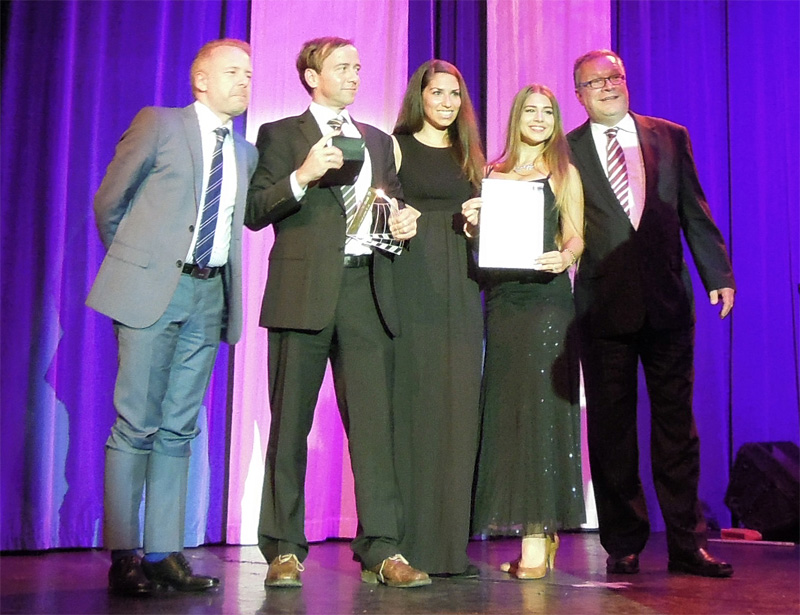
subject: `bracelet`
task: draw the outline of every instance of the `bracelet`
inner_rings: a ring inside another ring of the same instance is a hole
[[[569,253],[572,257],[572,258],[571,262],[567,265],[567,267],[571,267],[573,265],[577,262],[577,258],[575,254],[572,250],[568,248],[564,248],[561,252],[569,252]]]

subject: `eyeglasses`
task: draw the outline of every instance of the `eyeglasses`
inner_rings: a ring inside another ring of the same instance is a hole
[[[607,80],[612,85],[619,85],[625,82],[625,76],[620,74],[616,74],[607,77],[597,78],[586,82],[578,83],[578,87],[588,87],[595,90],[603,88]]]

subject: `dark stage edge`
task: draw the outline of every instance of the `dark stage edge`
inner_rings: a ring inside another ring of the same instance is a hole
[[[186,613],[343,615],[348,614],[531,614],[568,615],[601,613],[618,614],[800,614],[800,552],[797,546],[754,545],[731,542],[711,542],[710,551],[735,565],[733,579],[708,579],[666,572],[666,547],[663,534],[654,535],[642,555],[639,575],[605,575],[605,556],[596,533],[563,534],[555,571],[540,581],[518,581],[497,570],[500,563],[516,556],[519,542],[509,539],[470,543],[469,555],[482,572],[479,579],[448,580],[436,578],[430,586],[403,590],[363,584],[346,541],[333,541],[312,545],[300,589],[264,589],[263,582],[267,567],[256,547],[214,546],[185,550],[196,571],[221,577],[222,587],[206,594],[165,593],[148,598],[118,598],[106,592],[108,554],[98,550],[62,551],[33,555],[4,554],[0,559],[0,612],[11,614],[151,614]]]

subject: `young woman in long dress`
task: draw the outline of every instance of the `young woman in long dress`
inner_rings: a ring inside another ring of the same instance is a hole
[[[574,329],[575,313],[568,270],[580,257],[583,250],[583,196],[579,175],[570,160],[557,101],[548,87],[536,84],[522,89],[515,97],[510,114],[505,151],[489,170],[488,178],[540,183],[544,198],[544,251],[533,270],[490,270],[482,272],[486,295],[486,350],[481,402],[483,419],[474,498],[473,527],[474,534],[522,535],[520,558],[501,568],[520,579],[542,578],[553,565],[558,544],[557,529],[578,527],[585,519],[580,458],[579,364]],[[463,209],[470,235],[479,232],[480,197],[466,202]]]

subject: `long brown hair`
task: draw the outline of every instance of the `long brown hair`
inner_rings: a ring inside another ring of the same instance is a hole
[[[444,73],[452,75],[457,79],[460,91],[461,105],[455,121],[448,128],[448,138],[456,159],[468,180],[477,188],[484,174],[485,158],[483,152],[474,110],[466,84],[460,72],[454,65],[442,60],[432,59],[421,65],[414,73],[410,79],[396,124],[393,130],[394,134],[414,134],[422,130],[424,123],[424,114],[422,93],[436,73]]]
[[[553,109],[554,125],[552,134],[545,144],[540,157],[548,172],[552,175],[556,204],[562,214],[566,214],[566,184],[570,162],[570,150],[564,134],[562,118],[556,97],[548,87],[540,84],[532,84],[525,87],[515,95],[509,117],[505,147],[502,154],[492,165],[499,171],[507,174],[519,164],[522,139],[520,125],[521,120],[526,101],[531,94],[538,93],[548,98]]]

